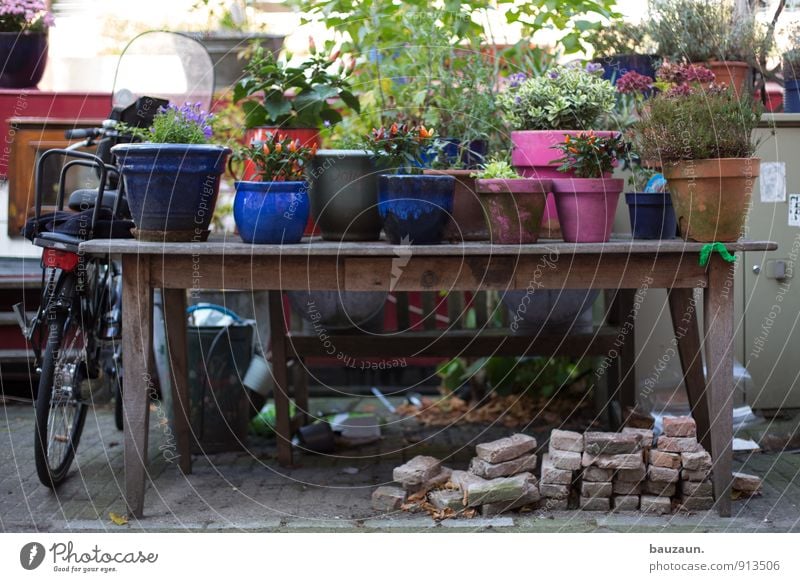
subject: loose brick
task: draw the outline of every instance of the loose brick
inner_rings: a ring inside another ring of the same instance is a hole
[[[451,473],[450,481],[461,491],[465,492],[471,483],[481,483],[485,481],[484,479],[466,471],[456,470]]]
[[[512,477],[498,478],[481,482],[472,482],[467,485],[466,492],[466,504],[470,507],[476,507],[485,503],[516,501],[529,492],[530,483],[537,484],[536,478],[531,473],[522,473]]]
[[[537,442],[535,437],[519,433],[511,436],[487,443],[481,443],[476,446],[476,455],[480,458],[491,463],[499,463],[511,460],[534,451],[537,447]]]
[[[680,486],[681,492],[684,496],[713,497],[713,486],[711,482],[707,481],[702,482],[682,481]]]
[[[602,483],[598,482],[591,482],[585,481],[581,483],[581,497],[610,497],[613,491],[613,487],[611,482]]]
[[[568,485],[551,484],[545,483],[539,483],[540,496],[551,499],[568,499],[571,487]]]
[[[711,472],[707,470],[700,470],[694,471],[683,469],[681,472],[681,479],[683,480],[697,482],[704,481],[708,479]]]
[[[714,505],[714,499],[710,497],[689,496],[681,498],[681,509],[688,511],[700,511],[712,509]]]
[[[601,482],[608,482],[612,480],[615,474],[614,469],[602,469],[598,467],[590,466],[588,467],[584,467],[581,475],[584,481]]]
[[[483,504],[481,507],[481,512],[483,516],[487,516],[498,515],[507,511],[518,509],[525,506],[537,504],[541,498],[539,488],[535,480],[527,481],[525,493],[519,498],[513,501],[509,501]]]
[[[405,503],[407,496],[406,491],[399,487],[393,486],[380,486],[372,494],[371,500],[372,508],[377,511],[392,511],[399,510],[401,506]]]
[[[609,455],[599,455],[595,456],[585,452],[582,458],[582,464],[585,466],[593,465],[601,468],[610,469],[636,469],[640,467],[643,461],[641,453]]]
[[[540,480],[542,483],[571,485],[573,472],[569,470],[558,469],[554,467],[549,457],[549,454],[543,455]]]
[[[708,471],[712,469],[712,457],[708,452],[704,451],[697,452],[681,453],[681,460],[683,468],[687,470]]]
[[[393,479],[405,487],[420,485],[428,481],[440,473],[441,466],[440,461],[434,457],[426,456],[417,456],[404,464],[394,468],[393,475]]]
[[[580,508],[585,511],[610,511],[610,498],[606,497],[582,497],[580,499]]]
[[[582,453],[584,443],[582,434],[572,431],[553,429],[550,435],[549,445],[550,449],[554,449],[564,451]]]
[[[649,495],[642,495],[640,499],[640,509],[642,512],[659,514],[669,514],[671,511],[671,501],[669,497],[665,497]]]
[[[640,441],[640,445],[642,449],[649,449],[653,447],[654,434],[652,430],[639,428],[627,427],[623,427],[622,433],[637,435]]]
[[[555,449],[550,449],[549,454],[550,460],[555,468],[565,470],[577,470],[581,468],[581,453],[563,451]]]
[[[452,469],[442,466],[438,474],[422,484],[406,486],[405,489],[412,494],[422,491],[428,491],[445,484],[450,480],[453,472]]]
[[[702,446],[698,443],[696,438],[692,437],[675,437],[659,436],[657,443],[657,448],[662,451],[675,453],[694,452],[702,451]]]
[[[566,497],[564,498],[550,498],[546,499],[542,505],[542,509],[549,511],[566,510],[569,508],[569,501]]]
[[[616,472],[615,478],[622,481],[630,481],[635,482],[644,480],[646,477],[646,466],[643,461],[640,466],[632,469],[622,469]]]
[[[636,482],[616,480],[613,483],[613,493],[619,495],[637,495],[641,493],[641,482],[637,481]]]
[[[610,455],[636,453],[641,450],[640,443],[640,438],[633,434],[629,433],[593,432],[588,432],[584,434],[584,452],[593,455]]]
[[[680,474],[679,470],[651,465],[648,468],[648,479],[651,481],[657,482],[676,483],[679,479]]]
[[[732,488],[734,490],[750,494],[760,492],[762,485],[762,480],[756,476],[739,472],[733,472],[733,479]]]
[[[678,417],[663,417],[663,431],[665,436],[670,437],[697,437],[697,429],[696,424],[693,418],[689,416],[682,416]]]
[[[612,507],[614,511],[637,511],[639,508],[640,499],[639,495],[616,495],[612,497]]]
[[[642,491],[644,494],[667,497],[673,497],[676,493],[677,487],[675,483],[657,482],[647,480],[642,483]]]
[[[464,509],[462,492],[454,490],[438,490],[428,493],[428,501],[437,509],[442,510],[447,509],[451,509],[455,511],[459,511]]]
[[[470,464],[469,471],[474,474],[487,479],[493,479],[499,477],[505,477],[524,472],[531,472],[536,468],[537,462],[537,457],[535,453],[500,463],[490,463],[477,457],[473,458]]]
[[[681,454],[662,451],[655,449],[650,449],[648,459],[650,464],[659,467],[663,467],[673,469],[680,469],[682,464],[682,458]],[[697,453],[689,453],[693,455]]]

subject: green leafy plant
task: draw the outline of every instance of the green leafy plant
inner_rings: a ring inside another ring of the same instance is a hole
[[[165,108],[160,108],[154,117],[152,126],[143,128],[130,126],[123,124],[118,124],[116,129],[119,133],[128,135],[145,142],[171,144],[205,144],[209,142],[213,134],[212,125],[214,115],[202,110],[200,103],[186,103],[179,107],[171,104]]]
[[[520,178],[519,174],[507,160],[503,159],[493,158],[486,162],[480,171],[471,175],[473,177],[480,179],[513,179]]]
[[[562,130],[589,129],[603,115],[611,111],[615,102],[615,90],[613,85],[602,77],[602,66],[591,63],[584,68],[579,66],[555,67],[544,75],[523,80],[514,79],[498,97],[498,102],[510,127],[517,130]]]
[[[275,131],[275,133],[267,133],[267,139],[262,142],[255,142],[248,147],[240,147],[235,150],[233,157],[235,162],[251,162],[255,168],[260,181],[296,181],[303,180],[307,164],[316,153],[316,146],[303,146],[299,139],[292,139]]]
[[[593,131],[581,132],[576,136],[565,135],[565,141],[552,147],[562,153],[562,157],[552,161],[561,165],[556,169],[561,172],[573,172],[577,178],[601,178],[604,174],[612,172],[626,152],[627,146],[620,134],[616,134],[610,137],[598,137]]]
[[[620,22],[610,26],[605,26],[589,31],[584,41],[588,48],[592,49],[595,58],[604,58],[627,54],[653,54],[657,49],[656,45],[650,36],[647,26],[643,24],[626,22]]]
[[[781,66],[782,66],[783,79],[787,80],[800,78],[800,26],[796,25],[789,30],[788,39],[790,48],[783,53]]]
[[[277,60],[273,54],[262,47],[255,47],[252,56],[245,69],[245,76],[236,84],[233,94],[234,102],[241,103],[246,115],[246,128],[268,125],[284,128],[317,128],[341,121],[342,115],[331,101],[338,99],[355,112],[360,112],[360,102],[353,93],[349,78],[355,66],[355,60],[346,65],[340,60],[338,51],[328,56],[318,54],[312,40],[309,58],[296,65],[291,65],[284,61]]]
[[[378,165],[387,170],[405,174],[421,174],[424,163],[426,157],[435,157],[435,151],[440,145],[435,137],[435,131],[421,126],[414,126],[410,124],[399,124],[395,123],[388,128],[383,127],[374,129],[364,137],[364,149],[372,152],[376,157]]]

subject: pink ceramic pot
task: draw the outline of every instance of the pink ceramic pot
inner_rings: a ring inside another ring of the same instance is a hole
[[[515,168],[523,177],[544,179],[563,178],[570,175],[557,171],[558,164],[552,161],[561,157],[560,151],[551,148],[557,145],[563,143],[565,135],[575,136],[579,134],[581,130],[526,130],[526,131],[511,131],[511,139],[514,146],[512,153],[512,163]],[[542,236],[549,238],[563,238],[557,214],[554,198],[551,193],[547,198],[547,202],[542,221]],[[612,131],[594,131],[598,137],[610,137],[618,133]]]
[[[563,237],[566,242],[586,243],[607,242],[610,238],[619,197],[624,185],[624,180],[608,178],[562,178],[552,180],[554,197]]]
[[[488,227],[491,240],[493,244],[527,244],[534,243],[538,240],[547,193],[551,188],[550,181],[526,178],[518,179],[478,179],[475,184]]]

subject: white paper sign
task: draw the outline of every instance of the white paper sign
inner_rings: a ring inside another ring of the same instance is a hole
[[[761,164],[760,175],[760,198],[762,203],[777,203],[786,201],[786,166],[785,162],[767,162]]]
[[[791,226],[800,227],[800,194],[790,194],[788,198],[788,225]]]

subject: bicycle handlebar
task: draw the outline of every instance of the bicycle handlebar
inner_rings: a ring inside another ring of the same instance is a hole
[[[104,128],[83,128],[81,129],[69,129],[64,132],[65,139],[71,140],[74,139],[82,139],[98,137],[102,136],[104,132]]]

